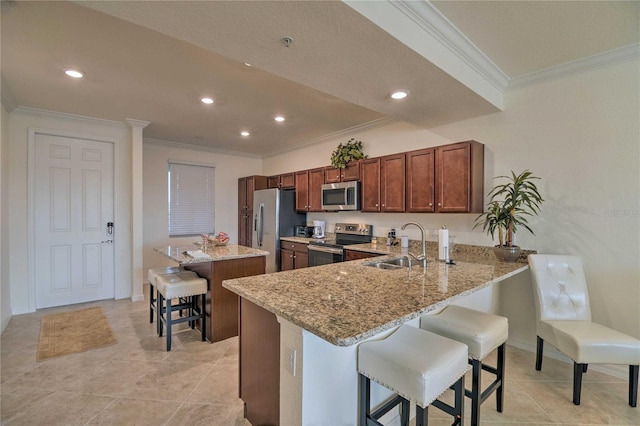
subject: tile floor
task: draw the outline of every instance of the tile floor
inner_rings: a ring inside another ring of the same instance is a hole
[[[0,420],[2,425],[222,425],[226,426],[249,425],[242,417],[242,402],[238,397],[238,339],[234,338],[213,344],[201,343],[198,331],[184,330],[174,335],[174,347],[168,354],[165,350],[165,340],[157,337],[154,325],[148,323],[148,304],[119,300],[41,310],[33,314],[14,316],[2,335],[0,350]],[[492,425],[522,424],[533,425],[640,425],[640,409],[627,406],[627,381],[590,370],[584,378],[582,405],[576,408],[571,401],[571,365],[548,358],[544,360],[542,373],[534,371],[534,354],[510,346],[507,351],[507,370],[505,410],[502,414],[496,412],[493,398],[482,405],[481,424]],[[98,305],[102,307],[119,342],[109,347],[39,362],[35,360],[41,317],[47,314]],[[451,423],[436,409],[430,409],[430,425],[443,425]],[[471,407],[466,399],[466,412]]]

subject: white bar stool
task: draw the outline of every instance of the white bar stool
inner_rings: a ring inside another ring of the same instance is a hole
[[[464,412],[464,376],[468,369],[468,350],[466,345],[424,330],[406,325],[402,325],[392,334],[383,340],[362,342],[358,348],[358,369],[360,386],[359,399],[359,426],[380,425],[378,419],[401,403],[401,426],[409,425],[409,401],[416,401],[416,426],[428,425],[428,406],[432,405],[454,416],[454,425],[462,425]],[[372,413],[370,406],[370,379],[397,393]],[[455,391],[455,402],[453,407],[436,399],[450,387]]]
[[[162,337],[163,333],[163,325],[166,325],[167,331],[167,351],[171,351],[171,344],[172,326],[175,324],[188,321],[193,329],[195,326],[195,322],[200,319],[200,325],[202,341],[206,341],[206,304],[207,280],[199,277],[196,273],[189,271],[184,271],[173,274],[165,275],[159,275],[157,278],[157,290],[158,294],[157,307],[157,312],[159,331],[159,336]],[[172,311],[188,309],[188,316],[172,319]],[[184,303],[180,300],[177,305],[172,306],[171,299],[184,299]],[[201,300],[200,307],[197,306],[195,297],[201,295]]]
[[[149,298],[150,323],[153,323],[156,311],[157,295],[155,289],[157,286],[157,277],[161,275],[173,274],[184,271],[183,267],[175,266],[171,266],[169,267],[164,267],[152,268],[148,270],[148,280],[150,285]],[[159,334],[159,326],[157,326],[157,331]]]
[[[465,395],[471,398],[472,407],[471,426],[477,426],[480,422],[480,405],[496,390],[496,408],[498,412],[503,412],[504,394],[505,350],[508,335],[508,322],[507,318],[454,305],[450,305],[438,313],[421,317],[420,324],[421,328],[465,344],[469,347],[469,362],[472,366],[472,391],[465,390]],[[488,371],[496,376],[495,380],[483,391],[481,385],[481,370]],[[497,363],[496,368],[485,364],[481,361],[497,347]]]

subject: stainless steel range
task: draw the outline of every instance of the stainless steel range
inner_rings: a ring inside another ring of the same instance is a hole
[[[335,239],[324,239],[311,241],[308,246],[309,260],[309,266],[316,266],[344,261],[344,245],[371,243],[373,225],[362,224],[336,223],[334,232],[335,234]]]

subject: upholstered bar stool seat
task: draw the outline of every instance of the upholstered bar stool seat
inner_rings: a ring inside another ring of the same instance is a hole
[[[167,351],[171,351],[171,345],[172,325],[183,322],[190,322],[195,328],[195,321],[200,320],[200,325],[202,341],[206,341],[206,328],[205,313],[207,286],[207,280],[190,271],[185,271],[172,274],[157,276],[157,287],[158,297],[157,306],[159,334],[162,338],[163,332],[163,326],[166,325],[167,331]],[[188,309],[188,316],[173,319],[172,316],[173,311],[179,310]],[[196,296],[201,296],[200,306],[198,308],[196,301]],[[172,299],[179,299],[177,304],[172,306]]]
[[[432,405],[454,416],[454,424],[462,424],[463,417],[464,385],[464,376],[468,368],[468,351],[466,345],[424,330],[406,325],[401,325],[393,334],[382,340],[364,342],[358,346],[358,369],[360,380],[360,425],[377,424],[378,419],[397,405],[401,404],[401,424],[404,426],[409,424],[409,400],[416,403],[416,426],[424,425],[427,421],[428,406]],[[372,413],[370,409],[370,379],[392,391],[397,394]],[[450,406],[436,399],[451,386],[455,392],[455,406]]]
[[[150,285],[149,296],[150,324],[154,322],[154,316],[157,316],[156,311],[157,295],[155,290],[157,286],[156,281],[158,276],[163,275],[173,274],[184,271],[183,267],[175,266],[165,267],[152,268],[148,270],[148,280]]]
[[[422,316],[420,323],[421,328],[468,345],[470,362],[472,366],[472,390],[465,390],[466,396],[470,397],[472,402],[472,414],[471,425],[478,425],[480,420],[480,405],[496,390],[497,411],[502,413],[504,398],[503,387],[504,383],[505,351],[505,343],[508,338],[508,322],[507,318],[454,305],[450,305],[436,314]],[[495,379],[483,392],[481,384],[481,373],[482,369],[496,375]],[[493,367],[482,363],[483,359],[497,348],[498,352],[497,367]]]

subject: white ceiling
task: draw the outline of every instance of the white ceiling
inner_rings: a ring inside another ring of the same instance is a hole
[[[2,9],[2,60],[3,100],[13,98],[16,105],[120,121],[127,117],[152,122],[144,131],[144,137],[265,156],[334,136],[348,135],[358,129],[399,119],[424,128],[500,111],[502,93],[512,83],[559,65],[633,45],[631,51],[637,57],[640,24],[640,2],[445,1],[421,2],[353,1],[205,1],[19,2]],[[84,80],[70,80],[61,73],[64,67],[77,67],[86,73]],[[398,103],[388,99],[389,92],[398,88],[410,89],[410,97]],[[208,107],[198,101],[206,94],[217,101]],[[294,41],[288,48],[280,40],[289,35]],[[279,113],[288,119],[278,124],[272,118]],[[244,129],[252,133],[247,139],[238,134]]]

